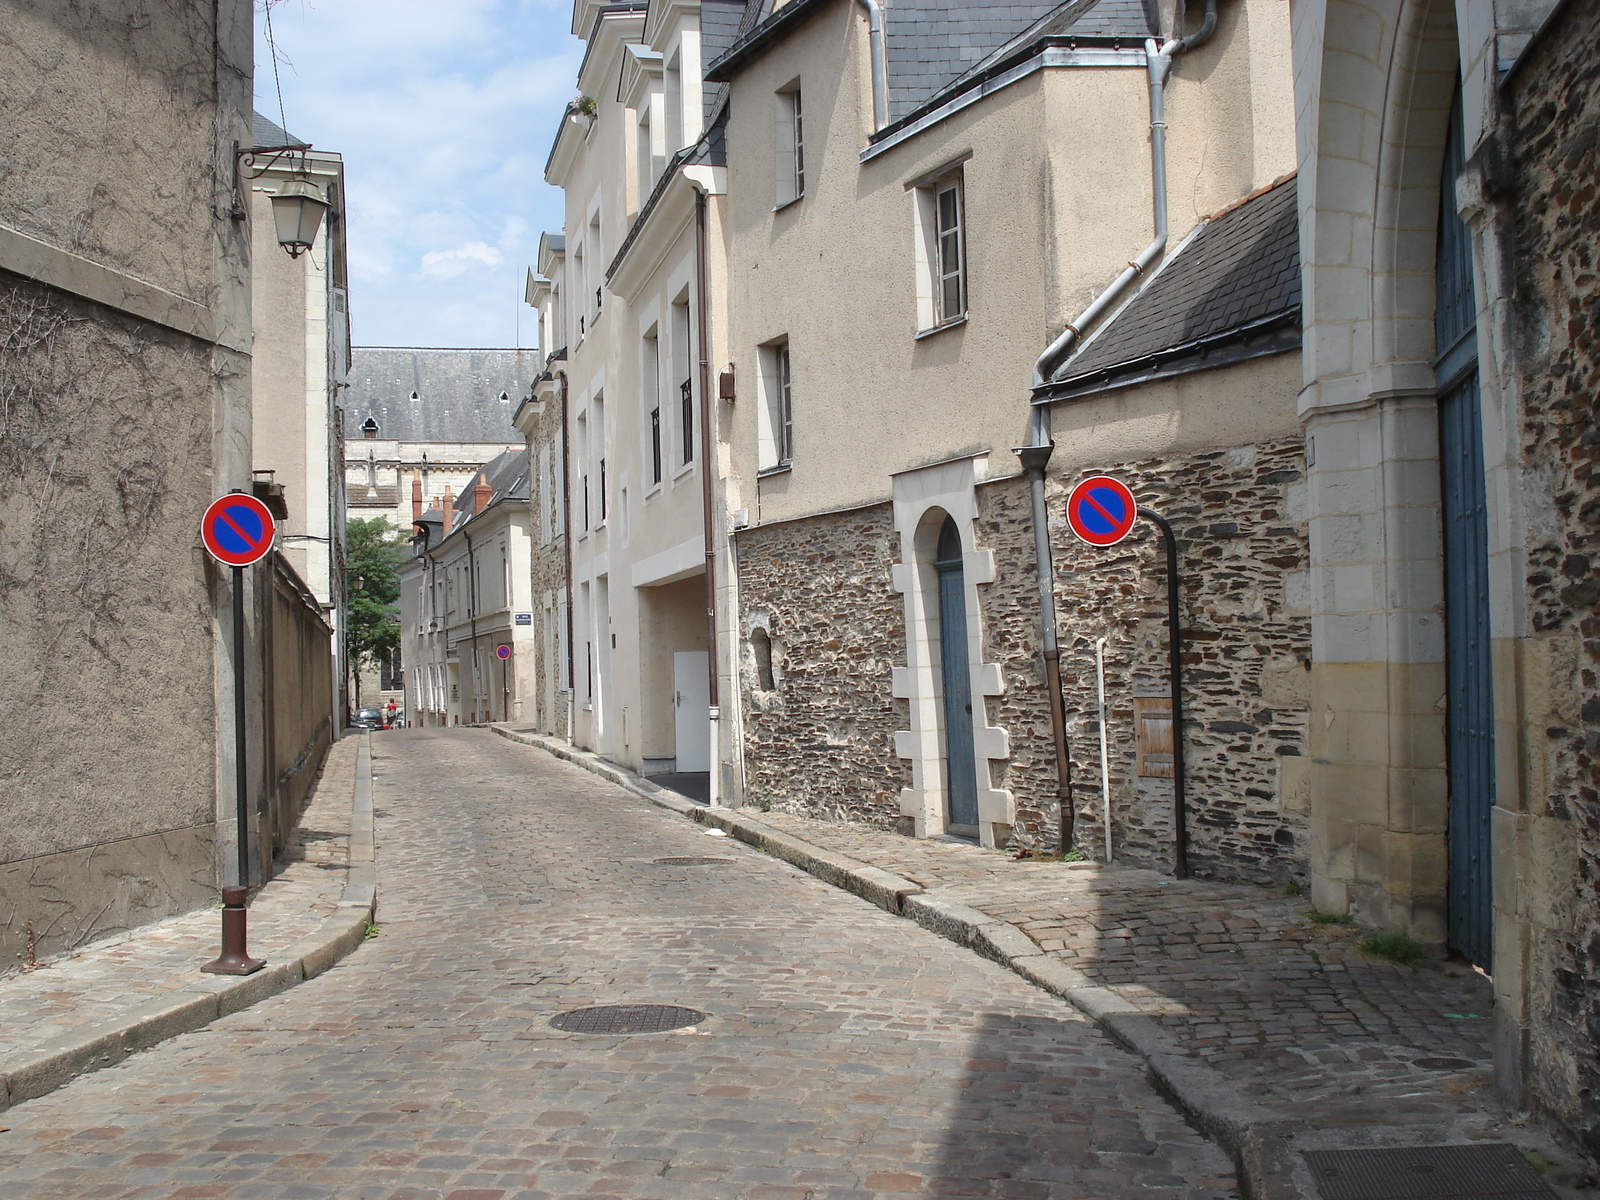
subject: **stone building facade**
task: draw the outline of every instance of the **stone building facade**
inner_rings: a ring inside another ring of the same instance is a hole
[[[252,10],[244,1],[161,7],[113,2],[86,9],[12,0],[0,5],[0,105],[8,115],[0,162],[0,523],[0,714],[14,732],[0,749],[0,970],[210,902],[233,871],[232,703],[237,687],[260,699],[256,642],[242,664],[232,657],[229,574],[211,564],[198,543],[199,517],[216,492],[251,488],[249,199],[234,189],[234,147],[251,145]],[[259,702],[251,737],[261,737]]]
[[[1534,700],[1527,723],[1531,807],[1547,898],[1526,906],[1531,937],[1529,1090],[1535,1102],[1572,1130],[1592,1156],[1600,1158],[1600,698],[1600,473],[1596,473],[1600,382],[1600,282],[1595,259],[1600,240],[1600,151],[1600,59],[1600,4],[1565,4],[1501,87],[1506,122],[1493,150],[1502,154],[1514,242],[1514,320],[1522,402],[1518,439],[1522,456],[1538,474],[1536,506],[1530,504],[1526,584],[1529,652],[1524,672]]]

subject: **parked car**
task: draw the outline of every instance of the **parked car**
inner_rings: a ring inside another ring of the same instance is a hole
[[[388,728],[382,710],[375,708],[361,708],[356,711],[352,724],[356,728],[364,728],[370,730],[380,730]]]

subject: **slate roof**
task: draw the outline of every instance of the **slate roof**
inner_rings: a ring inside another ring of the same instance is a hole
[[[1153,0],[1079,0],[1018,3],[1013,0],[894,0],[884,5],[885,47],[891,127],[943,95],[959,89],[1012,55],[1019,55],[1047,37],[1068,37],[1074,40],[1119,41],[1135,45],[1157,32]],[[752,2],[738,41],[719,59],[714,59],[707,78],[724,79],[821,4],[823,0],[792,0],[773,12],[770,0]]]
[[[529,485],[528,453],[525,447],[506,451],[482,467],[480,471],[493,491],[484,510],[504,500],[526,501],[530,498]],[[473,514],[473,489],[478,481],[476,475],[455,499],[454,521],[450,533],[460,530],[479,514]]]
[[[1054,381],[1039,390],[1038,399],[1057,399],[1295,348],[1300,344],[1301,283],[1295,178],[1290,176],[1216,215],[1189,237],[1137,294],[1100,327],[1058,371]]]
[[[253,112],[252,121],[252,145],[258,147],[275,147],[291,145],[307,145],[304,140],[286,132],[283,128],[258,112]]]
[[[350,385],[342,400],[345,438],[352,445],[363,438],[361,427],[369,417],[377,421],[379,438],[411,442],[473,443],[518,443],[524,440],[511,421],[516,406],[541,368],[541,355],[537,350],[356,347],[351,350]]]
[[[955,0],[897,0],[885,9],[885,53],[890,86],[890,122],[898,121],[924,106],[930,100],[1043,37],[1067,35],[1082,39],[1121,38],[1134,44],[1155,33],[1154,16],[1141,0],[1073,0],[1069,3],[962,3]]]

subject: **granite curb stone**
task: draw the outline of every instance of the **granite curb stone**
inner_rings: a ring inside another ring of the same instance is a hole
[[[350,829],[350,861],[338,909],[313,935],[291,945],[272,963],[254,974],[240,978],[209,976],[178,991],[135,1004],[111,1019],[51,1040],[32,1049],[0,1059],[0,1110],[47,1094],[79,1076],[112,1065],[134,1053],[248,1007],[322,973],[360,945],[376,912],[376,882],[371,777],[370,734],[364,733],[358,749]]]

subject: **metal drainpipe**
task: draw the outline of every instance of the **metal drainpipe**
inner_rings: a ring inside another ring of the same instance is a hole
[[[469,573],[469,593],[468,598],[469,620],[469,629],[472,651],[472,681],[474,705],[473,715],[475,724],[478,711],[476,707],[480,690],[478,663],[478,646],[475,621],[476,584],[474,554],[470,535],[464,529],[463,536],[466,542]]]
[[[566,617],[566,643],[565,670],[567,697],[566,710],[566,739],[569,746],[574,744],[574,728],[573,711],[575,696],[574,661],[574,591],[572,561],[569,413],[568,378],[564,371],[559,374],[560,386],[562,483],[563,546],[565,563]]]
[[[877,0],[857,0],[867,12],[869,27],[869,38],[875,130],[882,130],[889,124],[883,10]]]
[[[713,474],[714,454],[712,409],[713,399],[710,375],[708,315],[708,200],[705,192],[696,187],[696,293],[697,350],[699,361],[702,499],[708,658],[709,749],[708,805],[719,808],[720,776],[720,716],[717,607],[715,589],[715,544]]]
[[[1152,38],[1145,43],[1149,100],[1154,237],[1150,244],[1041,354],[1034,365],[1034,388],[1042,387],[1064,360],[1083,333],[1135,279],[1140,278],[1165,249],[1168,235],[1164,102],[1164,86],[1176,55],[1201,45],[1212,36],[1216,23],[1216,0],[1208,0],[1201,28],[1187,37],[1175,37],[1160,45]],[[1030,444],[1016,451],[1030,480],[1042,644],[1056,763],[1062,853],[1070,849],[1073,830],[1071,763],[1066,741],[1064,703],[1061,688],[1052,564],[1046,519],[1045,490],[1046,466],[1053,448],[1046,405],[1032,404]],[[1175,16],[1175,27],[1181,30],[1187,14],[1181,0]]]

